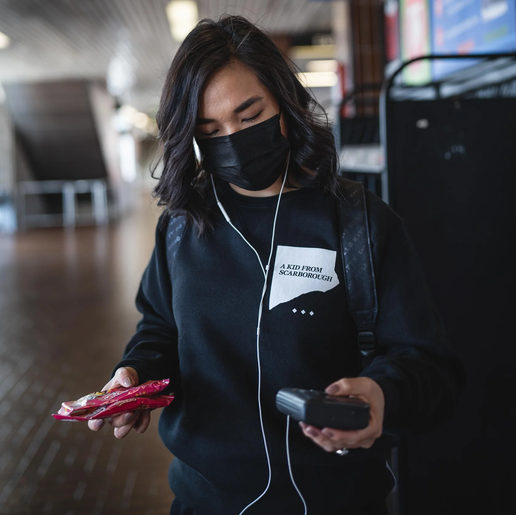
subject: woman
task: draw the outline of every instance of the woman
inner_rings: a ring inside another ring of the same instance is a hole
[[[385,463],[381,432],[421,432],[444,422],[452,412],[461,383],[461,366],[451,351],[400,218],[372,193],[366,193],[379,305],[375,334],[380,355],[363,371],[357,347],[357,332],[348,309],[340,255],[337,209],[347,182],[337,177],[337,160],[333,137],[325,116],[316,113],[320,107],[296,79],[292,65],[266,35],[242,17],[226,16],[217,21],[203,20],[185,39],[173,61],[164,86],[157,120],[163,149],[164,170],[154,193],[166,209],[157,227],[155,251],[143,276],[136,303],[143,316],[107,388],[133,385],[152,379],[169,378],[177,399],[162,412],[159,434],[174,457],[168,477],[176,497],[171,514],[303,513],[326,514],[386,514],[385,498],[395,483]],[[370,405],[369,427],[354,432],[296,424],[288,431],[285,417],[275,407],[275,392],[286,386],[323,390],[335,395],[360,397]],[[149,411],[123,414],[111,420],[117,438],[123,438],[132,429],[143,434],[150,421]],[[90,429],[99,430],[103,422],[90,422]],[[310,270],[302,277],[296,270]]]

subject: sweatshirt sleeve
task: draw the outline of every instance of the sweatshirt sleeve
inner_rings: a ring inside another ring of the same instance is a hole
[[[372,248],[378,296],[378,312],[375,333],[377,348],[377,357],[360,375],[374,379],[382,388],[386,401],[384,423],[384,432],[403,435],[424,433],[441,425],[451,417],[458,398],[464,388],[465,372],[462,362],[450,346],[441,320],[425,280],[420,263],[403,222],[393,211],[388,213],[390,219],[372,239]]]
[[[142,317],[137,325],[136,332],[127,345],[124,352],[122,359],[115,368],[113,374],[118,368],[127,366],[137,369],[140,383],[152,380],[170,378],[170,385],[167,389],[175,389],[180,385],[178,350],[178,333],[172,309],[172,288],[167,259],[166,247],[167,219],[163,214],[157,225],[155,246],[149,263],[143,275],[136,298],[136,306]]]

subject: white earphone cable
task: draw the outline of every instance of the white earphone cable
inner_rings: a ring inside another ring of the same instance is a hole
[[[263,310],[263,303],[267,289],[268,276],[274,247],[275,230],[281,197],[287,177],[290,154],[289,153],[284,177],[278,198],[273,224],[270,252],[265,271],[265,279],[259,306],[257,327],[256,340],[256,350],[258,374],[258,384],[257,388],[260,425],[267,460],[268,470],[268,482],[263,492],[254,500],[250,503],[238,514],[241,515],[250,507],[261,499],[267,492],[270,486],[272,478],[272,471],[269,452],[264,427],[261,400],[261,388],[262,378],[260,352],[260,329]]]
[[[303,504],[304,508],[304,515],[307,515],[308,510],[307,509],[307,505],[304,498],[301,493],[294,479],[291,464],[289,446],[289,437],[290,421],[290,417],[291,416],[287,415],[286,430],[286,449],[288,468],[291,481]]]
[[[253,251],[256,254],[265,279],[266,275],[265,270],[263,266],[259,255],[255,249],[248,241],[239,230],[235,227],[224,208],[219,200],[213,179],[213,177],[210,173],[210,176],[217,204],[221,212],[228,223],[241,237],[245,242]]]
[[[219,200],[214,182],[210,175],[217,204],[221,212],[228,223],[240,236],[253,251],[257,257],[264,276],[264,284],[259,305],[256,335],[256,348],[258,375],[257,393],[260,424],[268,468],[268,482],[263,492],[243,509],[239,515],[241,515],[249,508],[261,499],[267,492],[270,486],[272,478],[272,471],[269,452],[265,433],[261,401],[261,387],[262,381],[260,351],[260,329],[263,310],[263,304],[267,289],[268,278],[274,247],[275,231],[281,198],[287,177],[290,158],[290,153],[289,151],[285,172],[276,207],[273,224],[270,251],[266,267],[263,267],[259,254],[239,230],[234,225],[231,221],[229,216]],[[290,457],[288,447],[288,418],[287,420],[287,455],[291,480],[305,507],[305,515],[307,514],[306,503],[293,479],[290,463]]]

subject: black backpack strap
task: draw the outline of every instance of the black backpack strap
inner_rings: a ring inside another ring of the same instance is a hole
[[[166,250],[169,273],[172,278],[172,266],[174,262],[176,254],[186,223],[186,216],[182,215],[177,215],[173,216],[170,216],[168,220],[167,233]]]
[[[348,308],[358,331],[358,344],[362,359],[363,368],[367,367],[374,358],[376,350],[374,331],[378,308],[370,236],[364,187],[360,182],[344,180],[344,196],[338,203],[338,212],[342,262],[347,292]]]

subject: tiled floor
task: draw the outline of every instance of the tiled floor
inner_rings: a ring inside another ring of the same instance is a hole
[[[75,399],[104,385],[133,331],[139,316],[134,307],[134,299],[141,275],[152,250],[157,212],[146,195],[139,211],[108,228],[80,228],[74,231],[58,229],[33,230],[16,236],[0,235],[0,514],[103,515],[113,514],[166,515],[174,498],[167,484],[167,470],[172,458],[161,442],[157,433],[157,411],[153,415],[153,421],[144,436],[133,433],[121,441],[115,439],[110,427],[93,434],[84,423],[56,422],[50,415],[58,410],[61,401]]]

